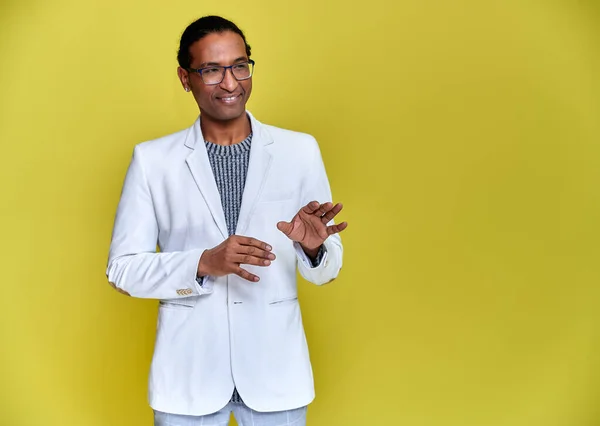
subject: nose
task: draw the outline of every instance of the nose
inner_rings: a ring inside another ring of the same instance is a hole
[[[232,92],[236,89],[239,83],[233,75],[232,68],[227,68],[229,69],[226,69],[224,77],[221,83],[221,87],[225,90]]]

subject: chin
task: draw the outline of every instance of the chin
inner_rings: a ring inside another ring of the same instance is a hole
[[[243,108],[238,110],[232,111],[221,111],[214,115],[212,116],[216,119],[220,121],[229,121],[237,119],[242,116],[246,113],[245,108]]]

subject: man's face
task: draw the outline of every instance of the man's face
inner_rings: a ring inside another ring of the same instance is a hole
[[[197,73],[191,72],[186,76],[180,69],[179,74],[183,84],[188,86],[192,92],[202,114],[218,121],[228,121],[239,117],[245,113],[246,105],[252,91],[252,78],[238,82],[231,72],[231,69],[227,69],[222,82],[214,85],[208,85],[203,82],[202,77]],[[198,69],[213,65],[227,66],[248,60],[243,39],[236,33],[229,31],[219,33],[212,33],[204,37],[190,46],[191,68]]]

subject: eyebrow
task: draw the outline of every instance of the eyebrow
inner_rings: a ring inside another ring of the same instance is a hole
[[[223,66],[219,63],[215,62],[207,62],[200,64],[201,65],[197,68],[200,69],[205,67],[214,66]],[[248,61],[248,58],[244,56],[240,57],[239,57],[233,61],[234,64],[240,62],[244,61]]]

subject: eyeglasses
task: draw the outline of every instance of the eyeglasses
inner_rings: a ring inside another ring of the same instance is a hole
[[[252,77],[255,61],[249,60],[244,62],[240,62],[229,66],[219,66],[215,65],[202,68],[199,69],[189,68],[188,71],[198,73],[206,85],[214,85],[219,84],[223,81],[227,69],[230,69],[235,79],[239,81],[246,80]]]

